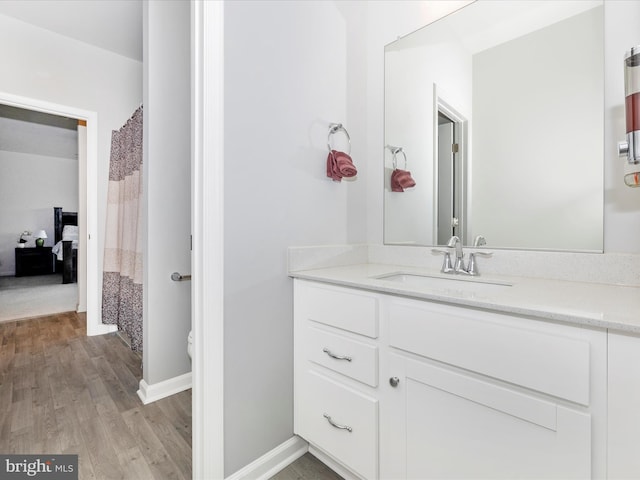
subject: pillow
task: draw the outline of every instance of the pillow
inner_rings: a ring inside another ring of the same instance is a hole
[[[63,228],[62,236],[62,240],[64,241],[71,240],[78,240],[79,238],[78,230],[78,226],[70,225],[65,225]]]

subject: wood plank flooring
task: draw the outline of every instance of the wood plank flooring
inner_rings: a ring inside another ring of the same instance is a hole
[[[142,378],[141,361],[116,334],[87,337],[85,315],[69,312],[20,321],[0,323],[0,454],[79,454],[79,479],[191,479],[191,390],[184,392],[144,406],[137,396],[138,382]]]

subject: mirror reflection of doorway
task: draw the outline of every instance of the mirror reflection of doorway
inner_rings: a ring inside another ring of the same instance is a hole
[[[437,203],[436,240],[438,245],[445,245],[452,236],[457,235],[466,245],[466,234],[467,228],[466,221],[465,194],[466,182],[465,147],[465,119],[439,98],[438,102],[437,135]]]

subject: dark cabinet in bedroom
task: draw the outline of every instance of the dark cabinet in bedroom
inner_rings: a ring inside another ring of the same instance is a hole
[[[52,247],[36,247],[32,248],[15,248],[15,277],[26,276],[52,274],[54,271],[53,267],[54,263],[52,252]]]

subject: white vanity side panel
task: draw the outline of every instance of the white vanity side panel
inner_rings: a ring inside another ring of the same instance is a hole
[[[392,302],[390,306],[389,341],[391,346],[561,398],[583,405],[590,405],[590,347],[588,342],[563,336],[565,331],[558,325],[558,335],[536,331],[534,322],[513,317],[474,310],[406,300]]]
[[[337,372],[374,387],[378,386],[378,350],[377,346],[367,344],[353,339],[338,335],[310,326],[307,331],[307,352],[309,360]],[[332,358],[325,350],[335,355],[347,357],[351,360]]]
[[[299,281],[299,288],[296,293],[303,295],[304,301],[299,303],[302,315],[306,319],[373,338],[378,338],[379,314],[379,301],[376,296],[362,291],[345,289],[326,285],[313,285]]]
[[[640,337],[631,335],[618,334],[609,332],[608,339],[608,477],[619,479],[640,479]]]

